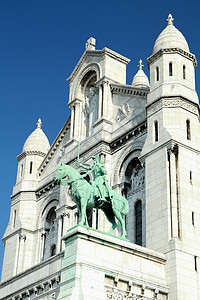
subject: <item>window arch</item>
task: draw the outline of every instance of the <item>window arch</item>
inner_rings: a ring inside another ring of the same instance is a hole
[[[142,201],[140,200],[138,200],[135,205],[135,243],[142,246]]]
[[[169,76],[172,76],[173,74],[172,62],[170,62],[169,65]]]
[[[187,140],[191,140],[191,130],[190,121],[188,118],[186,121],[186,126]]]

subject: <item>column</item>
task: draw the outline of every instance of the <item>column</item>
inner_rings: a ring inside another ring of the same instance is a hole
[[[102,104],[103,98],[102,100],[103,94],[102,89],[102,85],[99,85],[99,95],[98,110],[98,118],[99,120],[102,116]]]
[[[70,138],[72,139],[74,135],[74,106],[72,106],[70,107],[71,111],[71,119],[70,134]]]

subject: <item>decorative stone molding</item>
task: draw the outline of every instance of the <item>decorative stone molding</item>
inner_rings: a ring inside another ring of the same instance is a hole
[[[138,96],[144,98],[145,100],[149,91],[149,89],[137,88],[134,87],[129,85],[110,84],[112,94],[118,94],[134,96]]]
[[[130,131],[126,133],[126,134],[122,136],[118,139],[114,141],[110,144],[111,148],[115,149],[121,147],[123,145],[128,144],[126,143],[131,141],[130,140],[139,138],[141,135],[146,134],[147,130],[147,124],[146,120],[140,124]]]
[[[45,194],[50,191],[56,186],[57,186],[57,183],[53,180],[46,185],[42,187],[37,191],[36,192],[36,196],[39,197],[40,197],[44,194]]]
[[[47,156],[46,155],[46,153],[39,151],[36,150],[32,151],[26,151],[22,153],[17,156],[18,161],[19,161],[23,158],[29,155],[35,155],[43,157]]]
[[[161,108],[166,107],[180,107],[190,112],[199,116],[199,109],[198,105],[191,102],[181,97],[175,97],[171,98],[161,98],[152,104],[148,105],[146,109],[147,109],[147,116],[149,116],[161,109]]]
[[[193,62],[194,67],[198,66],[197,65],[197,61],[195,55],[191,53],[189,53],[179,48],[165,48],[167,49],[162,49],[160,50],[156,53],[152,55],[147,59],[148,67],[149,68],[150,68],[150,64],[152,63],[158,58],[162,55],[165,54],[172,54],[177,53],[181,55],[186,58],[187,58]]]

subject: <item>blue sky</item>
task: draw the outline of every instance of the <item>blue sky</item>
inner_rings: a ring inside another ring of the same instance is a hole
[[[143,60],[145,73],[149,76],[146,59],[151,55],[154,43],[157,37],[167,24],[166,19],[170,12],[174,18],[174,24],[183,34],[189,44],[190,51],[196,55],[197,61],[200,60],[200,41],[199,37],[200,21],[199,15],[200,9],[200,0],[184,1],[142,1],[126,0],[122,1],[114,0],[89,1],[45,0],[0,0],[0,96],[1,106],[0,129],[1,145],[0,149],[1,161],[1,174],[0,187],[1,191],[0,228],[0,236],[2,237],[8,223],[10,209],[12,189],[16,179],[17,163],[16,156],[21,153],[23,145],[27,137],[36,127],[36,123],[39,117],[42,119],[44,130],[51,144],[64,124],[70,113],[67,105],[68,101],[69,86],[66,81],[84,51],[87,39],[92,36],[97,39],[96,49],[107,47],[131,59],[131,61],[127,67],[127,83],[131,85],[132,77],[136,74],[139,58]],[[200,66],[196,67],[196,87],[200,96]],[[3,257],[4,246],[0,241],[0,273]]]

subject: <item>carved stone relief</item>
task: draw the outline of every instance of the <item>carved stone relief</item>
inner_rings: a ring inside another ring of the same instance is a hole
[[[123,105],[122,103],[118,109],[117,115],[116,118],[118,121],[122,121],[123,119],[127,117],[130,111],[130,108],[128,103],[124,103]]]

